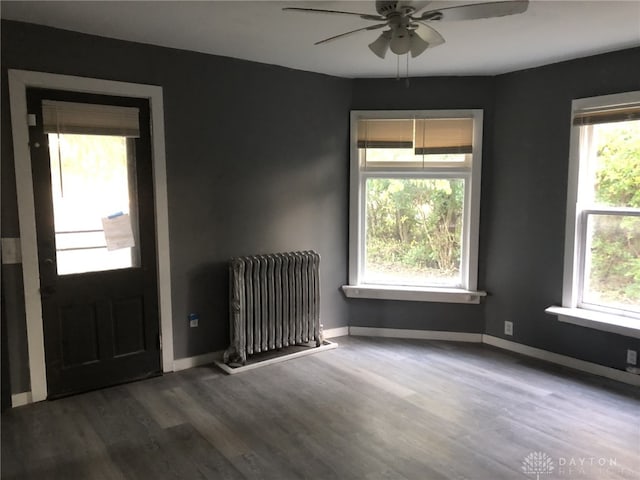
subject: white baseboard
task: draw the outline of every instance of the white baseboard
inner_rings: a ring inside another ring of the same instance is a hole
[[[12,408],[13,408],[29,404],[33,402],[32,396],[32,392],[24,392],[11,395],[11,404]]]
[[[460,342],[482,343],[482,334],[478,333],[455,332],[443,331],[415,330],[386,328],[362,327],[357,327],[353,326],[349,328],[349,335],[358,336],[366,336],[379,337],[413,339],[440,340]]]
[[[178,371],[195,367],[208,364],[215,363],[221,359],[224,351],[218,351],[216,352],[212,352],[191,357],[187,357],[179,359],[175,359],[173,363],[173,371]],[[331,338],[349,335],[349,327],[341,327],[323,330],[324,338]]]
[[[338,347],[337,343],[325,340],[324,344],[318,347],[315,347],[300,351],[276,357],[266,360],[254,363],[249,363],[245,365],[234,368],[230,367],[221,361],[219,357],[215,362],[216,365],[228,374],[235,374],[254,369],[283,362],[289,360],[321,352],[327,350],[334,349]]]
[[[482,343],[518,353],[524,355],[567,367],[633,385],[640,386],[640,375],[634,374],[567,356],[532,347],[500,338],[488,335],[482,335]]]
[[[178,371],[212,363],[221,358],[222,358],[223,352],[221,351],[217,351],[196,356],[183,358],[174,360],[173,365],[173,370]]]
[[[349,335],[379,337],[413,339],[436,340],[478,343],[488,344],[499,348],[570,368],[622,382],[631,385],[640,386],[640,375],[635,374],[589,362],[514,342],[490,335],[473,333],[417,330],[365,327],[357,327],[351,326],[349,330]]]
[[[343,336],[348,336],[349,334],[349,327],[345,326],[341,327],[323,330],[323,334],[325,339],[328,338],[333,338]]]

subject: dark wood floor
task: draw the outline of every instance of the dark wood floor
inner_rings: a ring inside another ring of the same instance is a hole
[[[484,346],[454,343],[349,337],[338,339],[341,348],[228,377],[211,365],[69,398],[16,408],[2,415],[2,479],[9,479],[283,479],[536,479],[536,469],[540,479],[640,479],[640,389],[527,359]],[[524,468],[523,460],[533,453],[550,458],[550,463]]]

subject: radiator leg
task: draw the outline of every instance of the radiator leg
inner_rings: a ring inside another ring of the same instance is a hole
[[[223,362],[228,365],[232,366],[236,365],[240,365],[245,366],[247,357],[246,350],[238,352],[234,347],[230,347],[223,353]]]
[[[234,356],[235,349],[232,347],[230,347],[224,351],[223,357],[223,361],[225,364],[229,364],[230,359],[233,354]]]
[[[316,347],[319,347],[323,345],[324,341],[323,326],[320,324],[315,336],[315,339]]]

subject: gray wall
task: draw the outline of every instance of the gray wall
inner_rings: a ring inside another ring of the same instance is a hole
[[[639,341],[561,323],[542,312],[547,305],[560,303],[561,295],[570,105],[573,98],[640,89],[640,48],[494,77],[455,77],[411,78],[410,85],[391,79],[343,79],[232,59],[113,40],[20,23],[2,21],[2,151],[2,236],[18,236],[18,232],[7,86],[7,67],[159,85],[164,90],[175,350],[176,359],[225,348],[227,341],[227,259],[234,255],[313,248],[322,255],[322,320],[326,329],[345,325],[471,332],[502,336],[503,320],[514,321],[514,341],[622,369],[625,348],[640,349]],[[347,280],[348,222],[348,113],[350,109],[430,109],[481,108],[485,111],[480,239],[479,286],[491,294],[481,305],[466,305],[345,299],[338,289]],[[9,334],[12,392],[28,391],[25,323],[21,294],[21,273],[17,265],[3,268],[2,287],[7,299],[3,316]],[[188,329],[187,314],[200,313],[200,328]]]
[[[349,80],[231,59],[120,41],[20,23],[2,21],[2,236],[18,236],[18,232],[7,84],[7,67],[160,85],[164,93],[175,356],[181,358],[223,349],[228,345],[227,261],[231,256],[280,251],[315,249],[322,257],[321,275],[322,287],[321,319],[326,329],[347,325],[347,302],[339,289],[347,279],[348,121],[352,85]],[[21,277],[14,272],[3,278],[3,290],[13,293],[6,303],[12,315],[7,315],[11,357],[13,393],[28,390],[28,371],[25,344],[24,308],[20,305]],[[200,326],[190,330],[186,316],[192,311],[200,314]]]
[[[561,304],[571,105],[572,99],[640,89],[640,49],[636,48],[503,75],[496,77],[495,118],[492,160],[484,164],[483,179],[483,228],[484,262],[486,266],[485,285],[490,294],[485,307],[486,334],[503,337],[503,321],[508,320],[514,322],[514,336],[508,338],[518,342],[622,370],[626,366],[626,348],[640,349],[639,340],[559,322],[556,317],[543,313],[547,306]]]

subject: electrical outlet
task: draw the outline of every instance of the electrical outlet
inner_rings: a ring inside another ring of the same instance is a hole
[[[513,323],[509,321],[505,321],[504,324],[504,334],[507,335],[512,336],[513,334]]]
[[[627,360],[626,358],[627,364],[633,365],[637,365],[637,351],[628,349],[627,352]]]
[[[188,317],[189,321],[189,325],[191,328],[198,327],[199,322],[199,318],[197,314],[193,313],[190,313]]]

